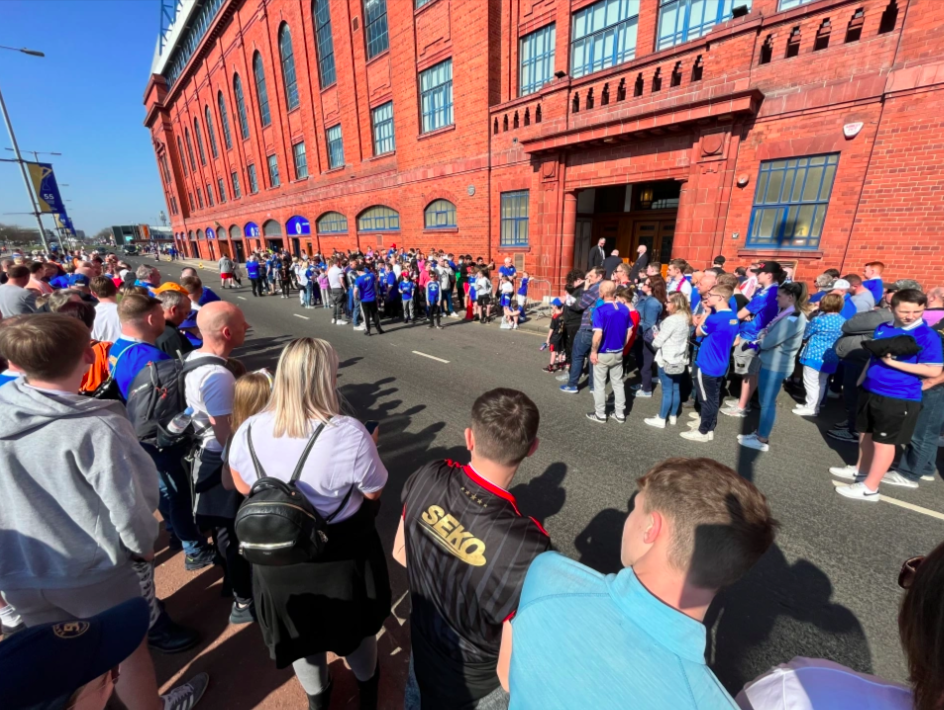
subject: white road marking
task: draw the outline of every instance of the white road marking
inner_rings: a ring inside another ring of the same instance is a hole
[[[446,364],[450,364],[450,361],[446,360],[424,353],[417,351],[412,351],[412,353],[421,356]]]
[[[409,594],[409,590],[406,590],[393,604],[391,608],[392,613],[394,617],[402,628],[408,618],[405,616],[401,618],[396,612],[397,608],[404,600]]]
[[[293,314],[294,317],[297,317],[305,320],[309,320],[309,317],[298,314]]]
[[[246,298],[241,296],[237,296],[238,299],[241,300],[247,300]]]
[[[944,513],[933,510],[891,497],[884,494],[880,494],[879,502],[884,502],[922,514],[931,517],[944,521]],[[840,481],[833,480],[832,483],[837,488],[844,485],[848,485],[848,483]]]

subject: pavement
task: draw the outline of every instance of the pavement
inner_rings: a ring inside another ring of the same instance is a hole
[[[604,572],[618,571],[621,530],[637,478],[667,456],[707,456],[729,465],[764,491],[781,526],[776,544],[744,579],[716,597],[707,617],[709,663],[732,694],[762,672],[795,656],[822,657],[901,683],[908,677],[895,623],[902,594],[895,582],[903,559],[928,552],[944,539],[944,481],[924,482],[918,490],[888,488],[877,505],[850,501],[837,496],[827,467],[855,462],[856,447],[827,438],[824,432],[844,415],[838,402],[831,399],[819,419],[802,419],[792,414],[793,400],[782,392],[769,453],[740,448],[735,435],[753,431],[757,415],[744,419],[721,418],[714,443],[699,444],[679,438],[681,427],[649,428],[642,420],[657,413],[660,398],[629,400],[628,423],[593,424],[584,415],[593,408],[588,391],[565,396],[553,377],[540,371],[549,357],[538,349],[546,331],[546,318],[516,332],[445,317],[443,331],[392,324],[384,335],[369,338],[347,326],[331,325],[329,309],[301,309],[296,298],[254,298],[249,288],[221,291],[215,264],[205,264],[200,277],[223,298],[242,306],[253,329],[237,355],[251,368],[274,365],[282,347],[294,337],[311,336],[329,339],[340,355],[339,388],[354,416],[380,421],[379,452],[390,474],[378,526],[387,547],[393,544],[403,483],[423,462],[445,457],[467,460],[462,437],[473,401],[484,391],[499,386],[521,388],[537,403],[542,416],[538,451],[523,463],[512,489],[523,512],[542,521],[558,551]],[[185,573],[181,554],[168,551],[162,541],[157,557],[157,589],[176,621],[199,628],[205,640],[196,650],[176,656],[155,656],[160,682],[168,688],[175,680],[205,669],[212,679],[200,708],[302,708],[306,697],[289,670],[278,671],[270,661],[256,625],[234,627],[228,624],[229,601],[219,598],[219,570]],[[382,708],[400,708],[409,654],[409,604],[405,571],[389,561],[395,607],[380,636]],[[340,659],[331,666],[336,685],[333,709],[356,707],[356,685]],[[158,264],[166,280],[175,280],[185,261],[170,265],[164,260]]]

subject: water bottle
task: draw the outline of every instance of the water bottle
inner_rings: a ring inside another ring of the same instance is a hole
[[[194,411],[190,406],[185,411],[175,416],[168,425],[167,429],[169,433],[176,435],[182,434],[187,428],[190,425]]]
[[[542,351],[546,350],[548,347],[548,343],[546,342],[541,344],[540,349]]]

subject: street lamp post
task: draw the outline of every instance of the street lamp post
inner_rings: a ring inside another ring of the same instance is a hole
[[[33,193],[26,167],[19,150],[9,115],[0,91],[0,112],[3,116],[16,159],[20,167],[23,179],[39,228],[39,235],[45,250],[48,254],[49,249],[39,207]],[[23,48],[19,49],[0,45],[0,49],[17,51],[31,56],[42,57],[46,56],[41,52]]]

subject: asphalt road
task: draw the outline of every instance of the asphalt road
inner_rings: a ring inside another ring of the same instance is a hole
[[[761,488],[782,526],[775,546],[743,580],[718,596],[709,613],[709,662],[727,688],[735,694],[744,683],[774,665],[798,656],[823,657],[893,680],[904,681],[907,674],[897,635],[898,571],[904,558],[928,552],[944,538],[944,483],[940,479],[917,490],[883,489],[893,500],[869,505],[839,498],[826,468],[855,461],[856,447],[829,439],[824,432],[843,415],[833,400],[818,420],[802,420],[789,412],[794,403],[783,393],[769,453],[739,448],[735,434],[752,431],[757,420],[722,418],[713,443],[698,444],[679,438],[680,427],[654,430],[641,421],[657,413],[659,398],[630,401],[627,424],[593,424],[584,417],[592,408],[590,394],[564,395],[553,377],[541,372],[548,356],[538,350],[543,334],[522,329],[517,332],[446,318],[443,330],[391,325],[385,335],[368,338],[346,326],[331,325],[329,309],[302,310],[297,299],[253,298],[248,287],[222,292],[215,269],[200,274],[217,293],[241,306],[253,328],[243,349],[235,354],[251,367],[274,366],[282,346],[294,337],[306,335],[328,339],[340,353],[340,390],[357,417],[380,420],[380,454],[390,473],[379,523],[382,539],[392,544],[403,482],[422,462],[445,457],[468,460],[462,440],[472,402],[484,391],[499,386],[521,388],[539,405],[541,417],[539,450],[522,465],[512,490],[523,512],[542,521],[559,551],[602,571],[618,570],[620,533],[636,478],[668,456],[707,456],[729,465]],[[274,670],[255,627],[228,627],[228,604],[218,598],[219,573],[185,574],[180,556],[163,549],[159,554],[158,586],[176,619],[201,629],[206,641],[194,653],[157,659],[161,683],[204,669],[213,677],[203,708],[304,707],[304,696],[289,672]],[[399,708],[409,650],[405,572],[390,561],[394,600],[400,600],[381,637],[384,707]],[[349,672],[334,664],[337,692],[334,707],[354,707],[356,692]],[[160,263],[166,281],[175,279],[181,264]]]

